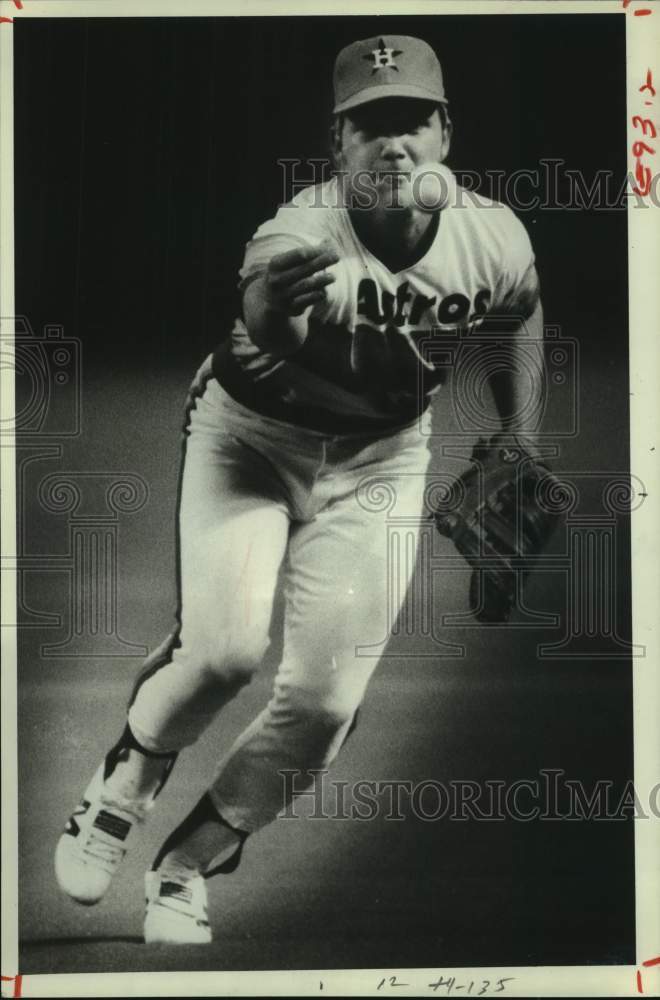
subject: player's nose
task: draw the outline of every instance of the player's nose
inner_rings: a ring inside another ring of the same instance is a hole
[[[391,135],[384,138],[381,150],[381,158],[385,161],[391,162],[405,158],[406,153],[401,136]]]

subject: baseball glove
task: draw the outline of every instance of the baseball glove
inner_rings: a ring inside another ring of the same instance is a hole
[[[481,438],[473,448],[471,468],[458,478],[458,504],[451,510],[436,509],[431,515],[439,532],[450,538],[472,568],[469,597],[471,610],[478,620],[485,623],[502,623],[508,620],[517,597],[517,578],[523,579],[533,560],[543,549],[557,526],[559,514],[539,502],[542,496],[554,497],[561,485],[530,443],[519,437],[500,434],[487,441]]]

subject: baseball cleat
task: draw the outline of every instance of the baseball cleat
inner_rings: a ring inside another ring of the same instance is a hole
[[[146,944],[163,943],[184,945],[189,944],[207,944],[211,942],[212,936],[207,914],[207,897],[205,880],[200,874],[184,870],[165,868],[147,872],[145,879],[146,897],[146,912],[144,928],[144,939]]]
[[[93,905],[101,899],[107,890],[126,853],[133,831],[143,820],[148,807],[145,802],[116,801],[110,794],[104,779],[105,761],[98,769],[84,794],[82,802],[73,812],[57,845],[55,856],[55,873],[60,888],[72,898],[83,905]]]

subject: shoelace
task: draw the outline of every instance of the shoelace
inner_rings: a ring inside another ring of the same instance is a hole
[[[108,873],[112,873],[125,854],[126,849],[118,845],[113,844],[97,836],[91,831],[86,842],[82,847],[82,851],[101,863],[101,865]]]
[[[148,805],[135,802],[117,802],[108,795],[102,794],[99,800],[100,805],[109,811],[116,814],[129,816],[135,822],[140,823],[144,820]]]

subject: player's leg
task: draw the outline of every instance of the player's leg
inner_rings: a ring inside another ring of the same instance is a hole
[[[240,829],[253,831],[267,824],[288,804],[294,791],[301,791],[313,784],[313,777],[305,772],[327,768],[343,745],[402,604],[414,571],[428,455],[424,444],[406,454],[384,458],[374,470],[373,484],[381,483],[383,488],[374,503],[374,489],[351,494],[328,505],[312,522],[295,527],[291,537],[285,579],[285,632],[283,657],[269,705],[239,737],[220,765],[210,795],[224,818]],[[404,525],[393,535],[382,490],[396,492],[396,512]],[[285,780],[280,772],[299,772]],[[400,550],[392,556],[392,538]]]
[[[309,771],[327,768],[346,739],[383,645],[402,604],[413,569],[428,453],[417,441],[414,446],[378,464],[384,488],[396,492],[397,513],[408,518],[405,529],[407,555],[394,564],[388,557],[387,513],[379,502],[369,504],[370,490],[359,499],[354,488],[365,474],[353,469],[352,488],[321,511],[312,522],[296,526],[292,532],[285,574],[286,617],[283,659],[269,704],[236,741],[220,764],[211,789],[161,849],[149,877],[151,887],[145,932],[146,940],[210,940],[208,926],[195,929],[195,921],[189,921],[191,937],[187,936],[185,920],[169,919],[158,903],[158,884],[168,886],[168,894],[196,887],[175,902],[182,915],[194,916],[194,901],[204,893],[200,875],[214,875],[219,861],[241,846],[246,835],[270,822],[289,803],[292,793],[308,788],[314,780]]]
[[[78,901],[91,904],[102,897],[125,853],[134,830],[145,817],[166,780],[179,750],[195,741],[217,713],[250,678],[259,665],[267,645],[275,586],[288,539],[289,517],[282,491],[270,465],[233,435],[217,411],[212,391],[196,399],[189,426],[179,511],[180,629],[149,659],[136,687],[123,736],[102,762],[59,843],[56,855],[56,872],[61,888]]]

